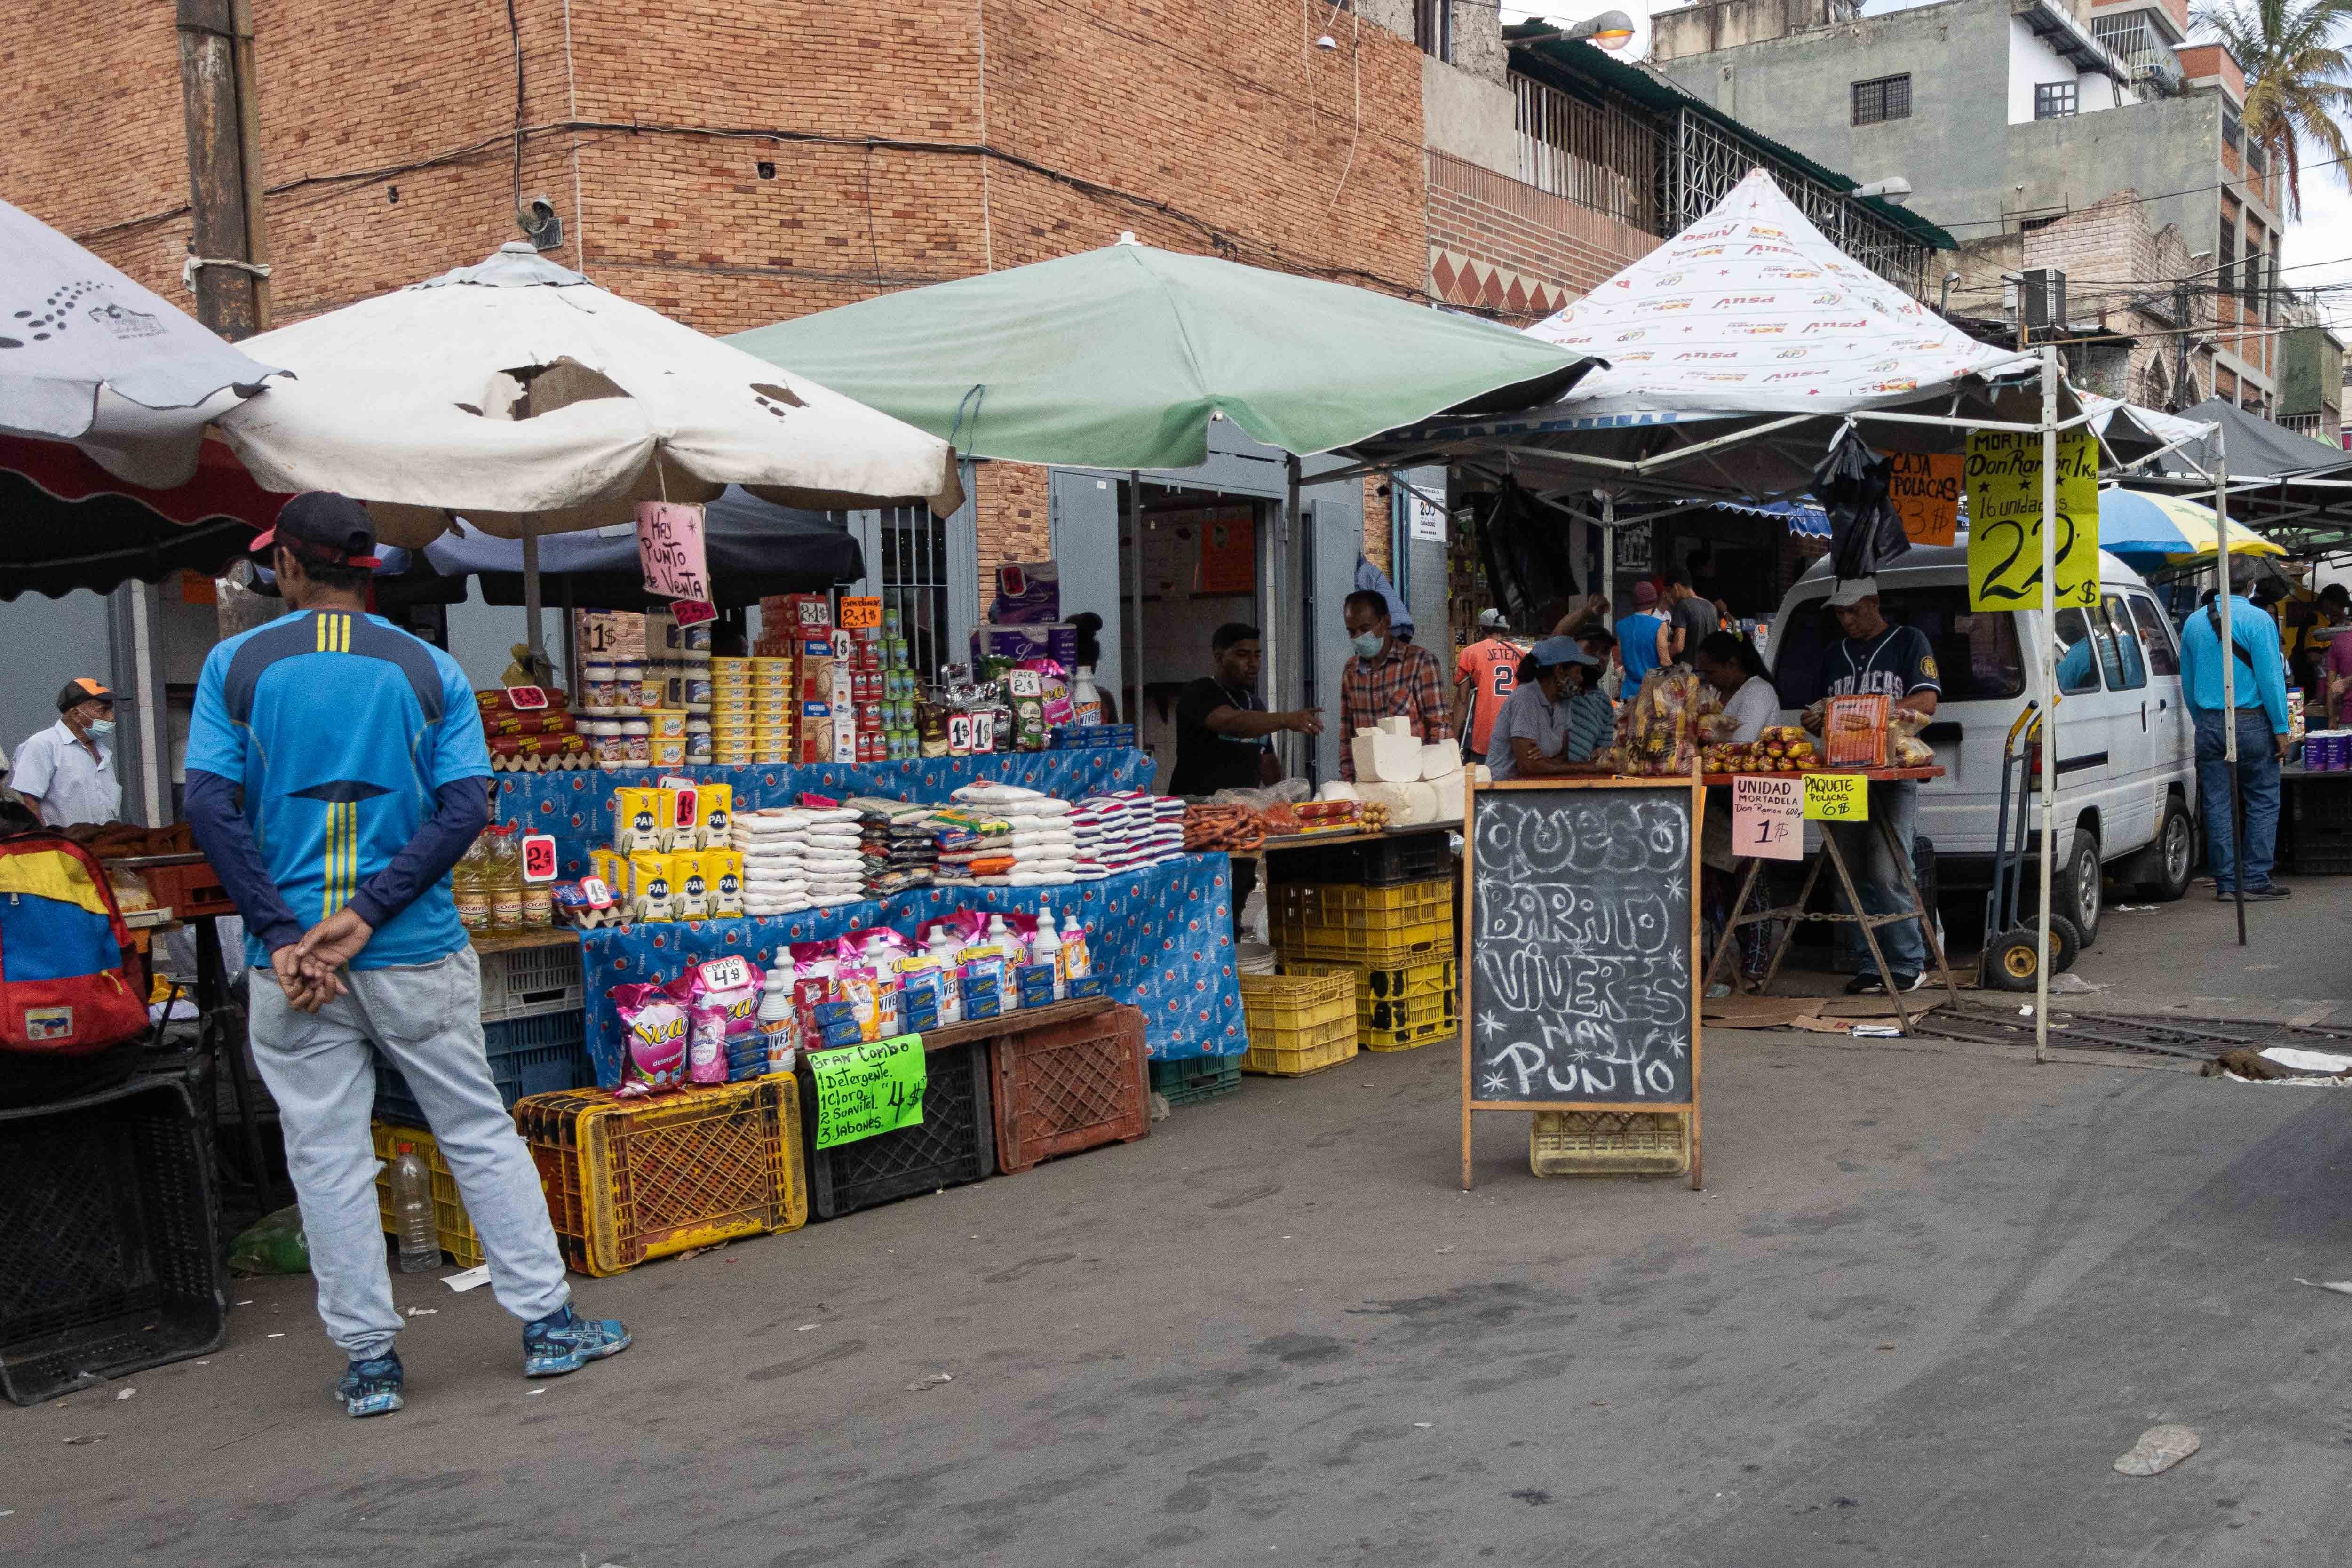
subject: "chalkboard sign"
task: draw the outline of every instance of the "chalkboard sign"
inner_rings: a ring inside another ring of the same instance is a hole
[[[1470,1186],[1470,1111],[1480,1110],[1654,1110],[1690,1116],[1693,1185],[1697,1185],[1699,841],[1705,794],[1695,779],[1519,780],[1475,789],[1466,829],[1464,1070],[1464,1186]]]

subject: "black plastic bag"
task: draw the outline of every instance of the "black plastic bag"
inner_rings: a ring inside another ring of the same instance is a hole
[[[1832,533],[1832,571],[1839,580],[1869,577],[1911,549],[1909,539],[1890,500],[1891,460],[1880,457],[1850,427],[1842,434],[1811,479],[1811,492],[1826,511]]]
[[[1570,519],[1563,512],[1537,501],[1513,479],[1506,478],[1491,501],[1479,529],[1478,540],[1493,605],[1503,610],[1514,626],[1536,626],[1545,610],[1558,611],[1578,595],[1578,584],[1568,548]],[[1549,624],[1541,626],[1539,635],[1549,635]]]

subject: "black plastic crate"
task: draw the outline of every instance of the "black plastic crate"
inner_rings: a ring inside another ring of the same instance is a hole
[[[177,1075],[143,1077],[106,1091],[47,1107],[0,1112],[0,1391],[20,1405],[218,1349],[225,1342],[228,1300],[226,1254],[208,1126],[187,1079]]]
[[[1282,848],[1268,857],[1273,879],[1286,882],[1346,883],[1371,886],[1388,886],[1452,878],[1454,872],[1454,857],[1450,843],[1451,828],[1437,828],[1430,831],[1327,845]]]
[[[826,1150],[814,1148],[817,1110],[814,1073],[798,1073],[810,1164],[812,1215],[824,1220],[906,1197],[981,1180],[996,1173],[996,1131],[989,1081],[989,1041],[983,1039],[929,1053],[923,1123]]]
[[[483,1025],[487,1055],[493,1079],[509,1110],[524,1096],[594,1087],[596,1079],[585,1047],[586,1017],[582,1011],[489,1022]],[[429,1122],[399,1070],[377,1055],[376,1119],[399,1127],[429,1128]]]
[[[2293,819],[2302,826],[2334,832],[2337,836],[2352,835],[2352,773],[2340,778],[2325,776],[2297,780],[2284,791]]]

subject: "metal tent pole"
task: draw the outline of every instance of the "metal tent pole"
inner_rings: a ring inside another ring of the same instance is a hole
[[[1614,541],[1615,519],[1613,492],[1604,489],[1599,492],[1601,500],[1601,583],[1600,591],[1602,597],[1610,602],[1612,621],[1632,612],[1628,608],[1614,605],[1615,590],[1614,581],[1615,561]]]
[[[526,519],[521,541],[527,640],[529,650],[535,655],[541,650],[543,597],[541,575],[539,543],[531,519]]]
[[[2051,937],[2053,932],[2053,871],[2055,853],[2056,778],[2059,703],[2057,690],[2055,562],[2058,357],[2055,343],[2042,346],[2041,447],[2042,498],[2041,526],[2041,565],[2044,617],[2040,642],[2043,690],[2049,702],[2042,726],[2041,781],[2042,799],[2042,844],[2039,870],[2041,920],[2038,934],[2042,949],[2036,965],[2035,1060],[2047,1063]]]
[[[2219,650],[2223,676],[2223,721],[2226,767],[2230,784],[2230,829],[2233,850],[2232,875],[2239,945],[2247,945],[2244,889],[2245,877],[2245,850],[2239,775],[2238,720],[2234,681],[2235,647],[2232,627],[2232,573],[2228,533],[2226,441],[2223,427],[2217,422],[2214,427],[2217,602],[2219,610]]]

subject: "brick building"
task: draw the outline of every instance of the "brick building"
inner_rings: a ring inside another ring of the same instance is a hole
[[[16,88],[1,115],[0,193],[175,300],[194,231],[182,49],[248,13],[254,89],[247,180],[261,192],[268,320],[284,323],[477,260],[515,235],[517,205],[541,196],[564,225],[556,255],[612,289],[716,335],[904,288],[1072,253],[1132,232],[1144,242],[1330,278],[1525,322],[1559,307],[1690,219],[1759,158],[1850,219],[1865,258],[1925,255],[1920,224],[1843,196],[1847,182],[1584,46],[1507,41],[1489,0],[1366,0],[1302,12],[1270,0],[1221,0],[1158,10],[1058,0],[977,0],[971,6],[801,0],[434,0],[371,15],[311,0],[179,0],[180,5],[22,13],[0,50]],[[1436,643],[1445,622],[1444,543],[1408,548],[1407,491],[1377,484],[1315,487],[1290,556],[1265,561],[1255,592],[1171,621],[1133,591],[1156,542],[1124,535],[1128,479],[993,463],[970,476],[972,509],[942,527],[918,510],[856,514],[876,584],[904,595],[944,658],[982,607],[982,577],[998,561],[1055,558],[1107,624],[1110,689],[1128,694],[1193,673],[1196,619],[1232,610],[1278,627],[1319,605],[1268,685],[1277,703],[1313,696],[1316,670],[1336,662],[1338,584],[1363,554],[1392,574]],[[1283,478],[1268,454],[1224,438],[1203,470],[1145,482],[1148,529],[1186,531],[1219,507],[1274,533]],[[1719,153],[1706,168],[1662,155],[1696,124]],[[495,663],[513,634],[504,621],[477,638]]]

